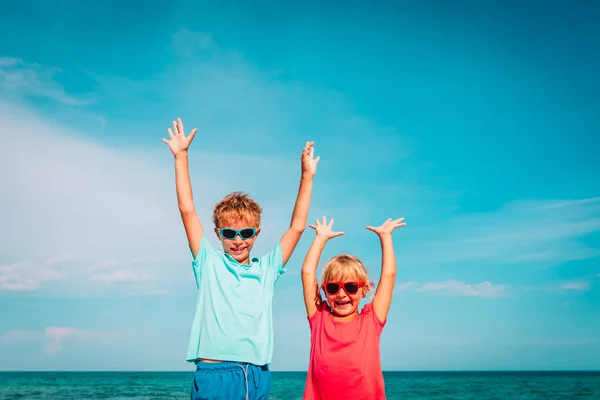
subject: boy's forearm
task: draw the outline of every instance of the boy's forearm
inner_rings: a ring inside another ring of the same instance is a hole
[[[180,212],[184,213],[186,212],[194,212],[193,196],[189,172],[188,161],[188,155],[187,151],[183,151],[175,156],[175,164],[176,186],[178,204]]]
[[[391,277],[395,278],[396,274],[396,261],[394,248],[391,234],[385,234],[380,236],[380,239],[382,251],[382,265],[381,276]]]
[[[309,176],[303,174],[300,181],[300,184],[296,201],[294,208],[290,225],[290,229],[291,229],[297,232],[304,232],[307,222],[310,205],[313,183],[313,176]]]

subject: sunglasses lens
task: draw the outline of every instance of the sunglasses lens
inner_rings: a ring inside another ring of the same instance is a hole
[[[236,232],[232,229],[223,229],[221,232],[222,236],[226,239],[231,239],[235,238],[236,234]]]
[[[358,284],[353,282],[347,282],[349,283],[345,283],[344,286],[345,291],[349,294],[353,294],[357,293],[358,289]]]
[[[248,239],[252,238],[255,234],[255,230],[250,228],[245,229],[241,230],[240,234],[243,239]]]
[[[328,283],[325,287],[326,291],[330,294],[334,294],[338,292],[340,288],[338,284],[336,283]]]

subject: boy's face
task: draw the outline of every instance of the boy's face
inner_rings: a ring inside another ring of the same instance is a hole
[[[323,288],[329,305],[337,317],[349,317],[356,314],[361,300],[366,294],[365,286],[360,287],[356,284],[356,292],[353,294],[351,289],[349,292],[344,289],[344,284],[349,283],[348,288],[352,289],[353,283],[359,283],[358,277],[354,276],[346,279],[332,279],[332,282],[338,282],[337,289],[338,289],[336,293],[330,293],[326,287]],[[334,290],[337,287],[333,286]]]
[[[232,256],[235,260],[241,264],[250,264],[250,253],[255,241],[260,233],[260,228],[256,228],[254,223],[250,223],[244,220],[237,220],[235,221],[224,221],[221,227],[214,228],[215,233],[221,242],[224,251]],[[233,230],[238,232],[232,232],[228,230]],[[234,234],[235,238],[231,238]],[[249,231],[254,229],[254,232]]]

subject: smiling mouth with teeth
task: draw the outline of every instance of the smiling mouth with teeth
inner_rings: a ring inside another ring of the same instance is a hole
[[[335,303],[336,307],[343,307],[347,305],[350,305],[351,302],[349,301],[336,301]]]

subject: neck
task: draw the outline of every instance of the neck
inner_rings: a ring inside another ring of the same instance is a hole
[[[238,261],[237,259],[236,261],[241,264],[249,265],[250,263],[251,258],[249,254],[245,259]]]
[[[234,257],[234,256],[229,253],[226,253],[228,257],[232,260],[234,260],[240,264],[250,265],[250,263],[251,257],[249,256],[243,260],[239,260]]]
[[[348,315],[344,316],[339,316],[334,313],[336,312],[333,312],[333,319],[337,321],[344,322],[349,322],[353,320],[356,316],[358,314],[358,310],[357,310],[352,313]]]

